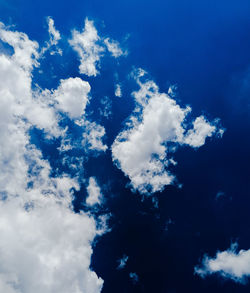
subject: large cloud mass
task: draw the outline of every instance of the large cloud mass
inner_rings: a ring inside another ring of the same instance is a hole
[[[109,147],[102,142],[106,132],[104,127],[93,121],[86,114],[91,88],[89,83],[78,77],[61,79],[57,88],[43,90],[34,85],[32,71],[39,66],[39,60],[52,45],[57,51],[49,51],[52,55],[58,51],[57,44],[61,37],[60,33],[56,30],[52,19],[48,18],[50,40],[39,50],[39,44],[30,40],[26,34],[10,30],[0,23],[0,39],[3,43],[3,51],[0,55],[0,239],[0,291],[7,293],[96,293],[101,291],[103,282],[91,268],[92,244],[96,236],[104,232],[104,228],[98,228],[105,217],[94,218],[91,214],[91,207],[102,204],[102,194],[95,177],[90,177],[87,192],[86,206],[90,209],[88,213],[82,212],[75,214],[72,203],[74,191],[80,190],[83,156],[92,152],[105,152]],[[218,121],[209,122],[203,115],[188,123],[187,116],[192,111],[190,107],[182,108],[167,94],[160,92],[156,84],[150,80],[142,83],[141,78],[145,73],[140,69],[136,79],[140,89],[133,94],[137,106],[125,129],[117,136],[112,146],[112,158],[120,169],[130,178],[133,189],[143,193],[149,193],[162,190],[164,186],[173,183],[175,177],[167,168],[174,163],[172,156],[178,146],[185,145],[197,148],[203,145],[207,137],[224,132],[218,128]],[[100,38],[93,23],[86,18],[84,31],[80,32],[74,30],[70,44],[80,57],[80,73],[90,76],[97,76],[102,56],[106,50],[115,58],[127,54],[120,47],[118,42],[108,38]],[[55,141],[62,165],[67,165],[70,174],[64,173],[44,159],[42,151],[35,145],[31,143],[34,129],[39,131],[47,142]],[[116,96],[122,96],[120,84],[117,84]],[[6,44],[14,49],[10,55],[4,48]]]
[[[143,83],[139,79],[146,73],[140,69],[136,77],[140,89],[133,93],[136,103],[135,113],[131,116],[127,128],[120,133],[115,140],[112,147],[112,151],[113,159],[120,169],[130,178],[131,182],[132,188],[142,193],[161,191],[165,185],[171,184],[174,180],[174,175],[166,168],[174,162],[171,154],[175,148],[180,145],[188,145],[196,148],[202,146],[207,138],[218,132],[222,133],[222,130],[218,130],[216,121],[209,123],[204,116],[197,117],[190,128],[187,120],[187,116],[191,111],[191,107],[181,108],[168,94],[160,93],[158,87],[154,82],[150,80]]]
[[[87,95],[90,89],[89,84],[77,78],[62,81],[58,89],[51,92],[47,90],[42,93],[31,88],[33,67],[38,65],[38,44],[30,40],[25,34],[9,30],[1,23],[0,32],[1,40],[13,47],[14,53],[10,55],[2,53],[0,57],[0,186],[0,291],[7,293],[20,293],[91,292],[95,293],[101,291],[103,282],[90,268],[90,263],[92,252],[91,243],[99,232],[96,227],[96,221],[92,216],[83,212],[75,214],[72,207],[72,190],[79,190],[78,180],[66,174],[51,175],[51,168],[49,162],[43,159],[42,153],[30,142],[29,130],[33,127],[39,128],[51,137],[59,137],[65,134],[59,125],[61,110],[72,119],[83,115],[87,100]]]

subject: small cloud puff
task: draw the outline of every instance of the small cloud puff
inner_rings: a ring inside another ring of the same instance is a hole
[[[115,87],[115,96],[118,97],[122,97],[122,93],[121,86],[120,84],[116,84]]]
[[[60,110],[68,114],[71,119],[76,119],[81,117],[84,113],[88,100],[88,95],[91,88],[88,82],[84,81],[77,77],[75,78],[69,78],[65,80],[61,80],[58,88],[53,95],[56,101],[58,102],[57,107]]]
[[[122,258],[118,260],[118,264],[119,263],[117,267],[118,270],[124,269],[127,263],[129,257],[127,255],[123,255],[123,257]]]
[[[91,177],[90,176],[89,181],[87,188],[88,195],[86,199],[86,204],[89,206],[93,206],[101,203],[102,195],[101,190],[95,178],[96,177]]]

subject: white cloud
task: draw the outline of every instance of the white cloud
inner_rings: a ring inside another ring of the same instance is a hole
[[[199,275],[203,278],[211,274],[216,273],[222,276],[222,277],[231,279],[236,282],[240,282],[244,283],[249,275],[250,277],[250,250],[241,250],[238,252],[236,251],[238,246],[237,244],[233,244],[228,250],[224,251],[218,251],[213,259],[207,256],[203,257],[202,265],[195,267],[195,273]]]
[[[201,117],[197,117],[193,123],[193,128],[189,130],[185,136],[184,143],[185,143],[192,147],[199,147],[205,144],[205,141],[207,137],[211,137],[214,133],[216,131],[216,127],[215,125],[211,125],[205,118],[204,116],[199,116]]]
[[[6,28],[4,24],[0,22],[0,38],[3,42],[7,43],[11,46],[12,46],[14,50],[14,55],[13,53],[12,59],[15,63],[16,66],[19,66],[27,70],[31,70],[33,66],[37,66],[38,64],[37,59],[39,55],[37,50],[39,46],[37,42],[31,41],[26,34],[14,31],[11,31]]]
[[[112,55],[113,57],[117,58],[123,55],[124,55],[128,54],[122,50],[120,46],[119,42],[116,41],[109,38],[105,38],[104,41],[105,46],[106,44],[107,49]]]
[[[102,197],[101,190],[95,178],[96,177],[91,177],[90,176],[89,181],[87,188],[88,196],[86,199],[86,204],[90,206],[92,206],[96,204],[100,204],[101,202]]]
[[[57,108],[64,112],[68,114],[71,119],[76,119],[81,117],[84,113],[88,99],[88,95],[91,89],[89,83],[77,77],[75,78],[69,78],[65,80],[61,80],[58,89],[53,93],[54,97],[58,103]]]
[[[48,26],[48,30],[50,38],[50,44],[53,45],[57,45],[58,41],[61,39],[60,32],[57,30],[56,29],[54,24],[54,20],[50,17],[47,18]]]
[[[55,28],[54,20],[50,17],[47,17],[48,30],[49,36],[49,40],[50,41],[46,42],[46,46],[42,48],[41,53],[42,54],[43,54],[48,50],[50,50],[50,54],[52,55],[57,54],[62,55],[62,50],[57,47],[58,42],[61,38],[60,32]]]
[[[95,23],[87,18],[85,20],[85,24],[84,28],[82,32],[75,30],[72,31],[72,39],[68,41],[73,48],[78,54],[80,58],[80,63],[79,70],[81,74],[85,74],[89,76],[95,76],[99,74],[100,60],[104,55],[106,48],[111,54],[115,58],[128,54],[120,48],[119,42],[112,40],[109,38],[103,38],[99,36],[94,24]]]
[[[120,84],[116,84],[115,87],[115,96],[118,97],[122,97],[122,93]]]
[[[9,31],[1,24],[0,31],[0,39],[13,47],[14,53],[11,57],[3,53],[0,57],[0,181],[0,291],[7,293],[24,293],[85,292],[96,293],[101,291],[103,281],[90,268],[92,249],[91,245],[97,235],[101,233],[96,227],[96,220],[89,214],[82,212],[78,214],[74,213],[72,206],[72,189],[79,190],[79,185],[77,180],[65,174],[51,177],[51,168],[49,162],[43,159],[41,152],[35,146],[30,144],[29,129],[34,126],[45,130],[53,135],[61,133],[58,123],[57,111],[54,106],[51,92],[47,90],[41,93],[32,90],[31,84],[32,80],[31,72],[34,66],[38,64],[37,43],[30,41],[26,35],[22,33]],[[70,108],[67,112],[71,114],[76,112]]]
[[[74,29],[72,33],[72,38],[69,42],[70,44],[78,54],[80,57],[80,65],[79,67],[80,73],[85,74],[89,76],[95,76],[99,73],[97,69],[102,54],[105,49],[97,43],[101,40],[94,25],[93,21],[91,21],[86,18],[85,21],[85,26],[83,32],[80,32]]]
[[[206,138],[211,136],[219,131],[216,125],[218,121],[210,123],[202,116],[195,119],[192,128],[188,130],[187,116],[191,111],[191,107],[181,108],[171,97],[164,93],[160,93],[157,85],[152,81],[141,82],[139,78],[146,74],[143,70],[139,70],[136,76],[137,83],[141,87],[138,91],[133,93],[136,103],[136,108],[127,125],[127,128],[120,133],[115,140],[112,146],[112,150],[113,160],[122,171],[130,178],[131,182],[132,188],[142,193],[150,193],[163,190],[164,186],[173,183],[175,176],[166,168],[175,161],[170,156],[178,146],[186,144],[192,147],[201,147],[205,142]]]
[[[93,122],[86,121],[85,124],[85,131],[83,134],[83,136],[82,145],[90,150],[97,151],[106,151],[107,149],[107,145],[103,144],[102,140],[105,135],[105,128],[102,126]]]

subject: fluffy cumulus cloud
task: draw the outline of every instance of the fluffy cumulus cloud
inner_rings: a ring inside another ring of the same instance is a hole
[[[195,267],[195,273],[199,275],[204,278],[208,275],[216,273],[220,275],[225,278],[229,278],[235,281],[235,282],[239,282],[243,283],[247,281],[247,279],[250,275],[250,250],[241,250],[237,252],[238,245],[235,242],[229,249],[225,251],[218,251],[215,257],[211,258],[207,256],[204,257],[202,261],[202,265]]]
[[[88,95],[91,89],[89,83],[77,77],[75,78],[69,78],[65,80],[61,80],[60,84],[58,88],[54,93],[54,98],[58,103],[57,108],[64,112],[68,114],[71,119],[76,119],[81,117],[84,113],[88,99]]]
[[[106,49],[110,52],[113,57],[117,58],[123,55],[126,55],[120,47],[119,43],[117,41],[107,38],[103,38],[99,36],[97,30],[94,25],[94,22],[86,18],[85,20],[85,24],[84,28],[82,32],[76,31],[78,30],[73,30],[72,35],[72,39],[68,41],[72,47],[78,54],[80,58],[80,64],[79,69],[80,73],[90,76],[95,76],[100,73],[98,69],[100,66],[100,60],[104,53]]]
[[[136,104],[136,108],[127,125],[126,129],[119,134],[112,145],[112,151],[113,159],[117,166],[128,176],[131,181],[132,188],[142,193],[150,193],[163,190],[164,186],[173,183],[175,176],[168,170],[168,166],[176,162],[171,158],[173,153],[179,145],[187,145],[197,148],[201,146],[205,143],[206,138],[218,133],[222,134],[224,132],[217,128],[218,121],[208,122],[204,116],[197,117],[190,126],[187,120],[187,116],[192,111],[190,107],[181,108],[168,94],[159,92],[158,86],[151,80],[141,82],[141,77],[146,74],[143,70],[139,70],[136,74],[136,79],[139,86],[139,90],[133,93]]]
[[[101,190],[95,178],[96,177],[90,177],[89,180],[87,188],[88,195],[86,199],[86,204],[90,206],[91,206],[102,203],[101,202],[102,196]]]
[[[100,232],[96,227],[96,220],[89,214],[82,212],[77,214],[73,211],[72,202],[74,190],[79,190],[79,184],[77,178],[72,178],[66,174],[60,174],[51,176],[52,170],[48,161],[44,160],[42,153],[37,147],[31,144],[29,133],[31,128],[36,127],[46,132],[52,137],[60,137],[65,133],[59,126],[60,117],[57,107],[72,117],[77,117],[83,113],[86,103],[86,96],[90,86],[78,79],[70,79],[66,81],[62,81],[57,91],[41,91],[32,89],[32,69],[38,65],[38,44],[30,40],[26,34],[8,30],[2,23],[0,29],[0,36],[1,40],[13,47],[14,53],[10,55],[2,53],[0,57],[0,180],[0,292],[17,293],[91,292],[95,293],[101,291],[103,282],[90,267],[92,251],[91,243]],[[68,89],[72,89],[71,101],[79,106],[77,110],[69,104]]]

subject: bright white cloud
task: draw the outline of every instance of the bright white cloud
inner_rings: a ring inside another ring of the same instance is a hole
[[[225,278],[229,278],[235,281],[244,283],[246,280],[246,278],[250,276],[250,250],[241,250],[237,252],[238,245],[235,242],[229,249],[225,251],[218,251],[213,259],[207,256],[203,257],[202,265],[195,267],[195,273],[199,275],[203,278],[211,274],[216,273],[220,275]]]
[[[76,119],[81,117],[84,113],[88,99],[88,95],[91,89],[89,83],[80,79],[81,78],[75,77],[77,78],[69,78],[65,80],[61,80],[58,89],[54,93],[54,97],[58,103],[57,108],[64,112],[68,114],[71,119]]]
[[[205,141],[207,137],[211,137],[214,133],[216,131],[216,127],[215,125],[211,125],[205,118],[204,116],[199,116],[201,117],[197,117],[193,123],[193,128],[189,130],[185,136],[184,143],[185,143],[192,147],[199,147],[205,144]]]
[[[86,204],[90,206],[91,206],[102,203],[101,202],[102,196],[101,190],[95,178],[96,177],[91,177],[90,176],[89,181],[87,188],[88,195],[86,199]]]
[[[160,93],[157,85],[152,81],[141,82],[140,79],[146,73],[140,69],[135,77],[140,88],[138,91],[133,93],[136,103],[136,107],[134,113],[131,117],[126,129],[119,134],[112,145],[112,150],[113,160],[122,171],[130,178],[131,182],[132,188],[142,193],[150,193],[163,190],[164,186],[173,183],[175,176],[166,168],[174,162],[171,156],[177,146],[186,144],[192,147],[201,147],[205,142],[206,138],[218,132],[217,125],[218,121],[210,123],[202,115],[194,120],[192,128],[188,129],[187,116],[191,111],[191,107],[181,108],[171,97],[164,93]]]
[[[57,45],[59,41],[61,38],[60,32],[55,28],[54,20],[50,17],[47,17],[48,30],[49,36],[49,40],[50,41],[46,42],[46,46],[42,48],[41,53],[42,54],[43,54],[48,50],[50,50],[50,54],[52,55],[57,54],[62,55],[62,50],[57,47]]]
[[[33,66],[37,66],[38,64],[37,59],[39,55],[37,50],[39,46],[37,42],[31,41],[26,34],[14,31],[11,31],[6,28],[4,24],[0,22],[0,38],[3,42],[7,43],[14,48],[14,53],[11,59],[14,61],[16,66],[19,66],[27,70],[31,70]]]
[[[34,126],[49,132],[52,136],[61,135],[61,130],[58,124],[58,116],[53,99],[53,93],[47,90],[43,92],[33,91],[31,86],[33,66],[37,65],[38,49],[37,43],[30,41],[25,34],[7,30],[1,23],[0,32],[0,39],[12,46],[15,53],[11,56],[0,54],[0,176],[0,275],[0,291],[7,293],[24,293],[85,292],[96,293],[101,291],[103,281],[90,268],[92,249],[91,244],[100,232],[96,227],[96,221],[91,215],[82,212],[78,214],[74,213],[72,206],[72,189],[79,190],[79,185],[77,180],[65,174],[51,177],[51,168],[49,162],[44,160],[40,151],[30,143],[29,130]],[[70,115],[74,115],[76,110],[66,107],[64,102],[59,99],[58,104]]]
[[[80,65],[79,67],[80,73],[85,74],[89,76],[95,76],[99,73],[97,69],[101,57],[104,50],[104,48],[99,44],[100,38],[94,25],[93,21],[91,21],[86,18],[85,23],[84,31],[80,32],[74,29],[72,33],[72,38],[69,42],[70,44],[80,57]]]

